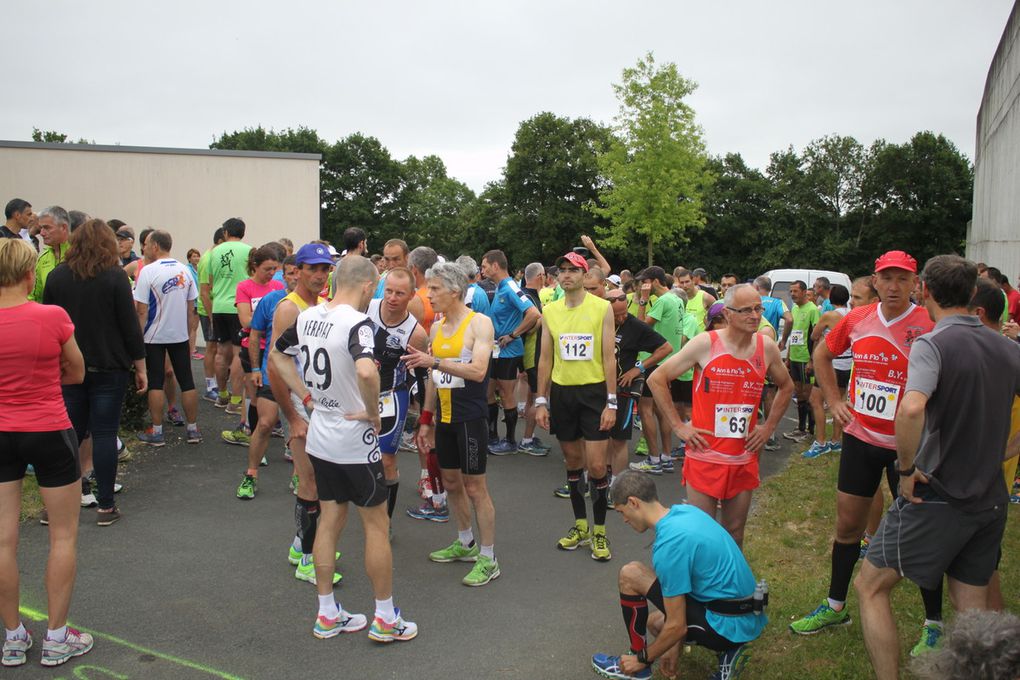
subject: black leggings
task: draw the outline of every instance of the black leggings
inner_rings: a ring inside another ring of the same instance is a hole
[[[706,617],[706,610],[704,604],[693,599],[688,594],[686,598],[686,620],[687,630],[685,642],[696,644],[716,652],[721,652],[729,650],[742,644],[734,642],[722,636],[711,626]],[[656,579],[646,595],[646,599],[657,607],[665,616],[664,600],[658,579]]]
[[[146,366],[148,381],[148,389],[153,390],[163,390],[165,375],[165,357],[169,355],[171,365],[176,379],[182,393],[195,389],[191,369],[189,341],[184,341],[179,343],[163,344],[146,344]]]

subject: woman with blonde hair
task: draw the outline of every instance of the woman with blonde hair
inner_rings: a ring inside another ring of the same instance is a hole
[[[64,309],[28,301],[35,284],[37,255],[31,245],[20,239],[0,239],[0,336],[9,340],[0,344],[0,615],[6,631],[1,661],[6,667],[24,664],[33,640],[19,617],[19,576],[17,552],[22,485],[28,464],[34,468],[42,499],[50,518],[50,539],[45,581],[48,599],[48,629],[42,651],[42,665],[55,666],[92,649],[92,637],[66,626],[76,570],[80,472],[77,443],[61,394],[61,385],[81,383],[85,373],[84,361],[74,337],[74,326]]]

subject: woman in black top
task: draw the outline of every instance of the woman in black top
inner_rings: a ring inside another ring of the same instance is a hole
[[[143,394],[147,387],[144,344],[134,305],[130,282],[121,265],[115,235],[103,220],[94,219],[79,227],[71,236],[70,249],[64,261],[48,277],[44,290],[43,303],[63,306],[75,325],[75,336],[85,360],[86,374],[83,384],[63,386],[64,400],[79,442],[91,435],[93,442],[93,460],[98,490],[98,526],[109,526],[120,517],[113,498],[117,467],[117,438],[124,397],[130,374],[130,368],[134,363],[136,388]]]

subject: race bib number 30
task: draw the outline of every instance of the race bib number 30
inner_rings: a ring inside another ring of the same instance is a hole
[[[388,391],[380,394],[379,399],[379,416],[382,418],[394,417],[396,414],[396,406],[392,391]]]
[[[465,382],[462,377],[454,376],[448,373],[434,369],[432,372],[432,379],[434,384],[440,389],[453,389],[465,387]]]
[[[801,346],[805,344],[804,339],[804,330],[792,330],[789,340],[789,344],[792,346]]]
[[[858,413],[886,421],[894,421],[901,389],[899,385],[868,379],[856,378],[854,388],[854,408]]]
[[[717,404],[715,408],[715,422],[714,433],[716,437],[741,439],[746,438],[755,407],[751,405],[739,404]]]
[[[594,336],[591,334],[561,334],[559,337],[560,356],[562,360],[569,361],[587,361],[593,359],[594,347]]]

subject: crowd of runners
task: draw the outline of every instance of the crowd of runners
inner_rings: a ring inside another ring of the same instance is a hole
[[[792,282],[789,309],[766,277],[721,276],[716,289],[703,268],[649,266],[639,272],[615,271],[591,239],[545,262],[511,263],[499,249],[474,258],[390,239],[373,256],[364,230],[349,228],[338,251],[328,242],[247,244],[243,219],[231,218],[214,230],[208,248],[175,260],[173,235],[162,229],[141,230],[54,206],[36,213],[26,200],[10,200],[0,237],[0,333],[26,340],[0,351],[0,612],[6,630],[3,665],[24,664],[33,640],[19,619],[16,553],[22,478],[30,471],[38,480],[50,534],[48,626],[41,663],[55,666],[92,649],[92,637],[66,626],[75,570],[80,508],[95,507],[99,527],[118,522],[116,463],[127,453],[118,435],[126,391],[147,396],[150,425],[136,436],[141,446],[162,447],[169,441],[203,442],[197,409],[201,398],[239,419],[216,438],[248,450],[235,496],[250,503],[259,495],[259,471],[276,436],[293,466],[295,533],[287,554],[296,578],[316,585],[319,603],[312,632],[319,639],[362,630],[379,643],[412,640],[419,630],[393,602],[391,530],[401,476],[414,480],[408,517],[457,526],[451,544],[428,555],[436,563],[469,563],[463,584],[481,587],[502,575],[496,552],[496,513],[486,478],[488,456],[550,454],[540,432],[556,439],[565,464],[563,534],[550,548],[586,552],[599,563],[613,558],[606,516],[614,509],[633,530],[655,532],[651,565],[631,561],[618,571],[620,602],[629,640],[628,654],[593,656],[593,670],[608,678],[649,678],[656,661],[667,676],[676,674],[681,644],[699,644],[718,653],[717,679],[737,678],[767,621],[768,583],[755,577],[741,549],[762,451],[778,448],[777,435],[802,444],[804,458],[840,455],[829,591],[816,609],[790,624],[791,632],[804,635],[851,623],[848,593],[856,563],[864,560],[855,584],[866,647],[878,678],[897,678],[900,652],[888,594],[901,577],[918,584],[926,615],[913,656],[941,647],[943,579],[956,609],[1003,609],[997,566],[1020,444],[1019,294],[1000,271],[948,254],[919,265],[906,251],[885,252],[849,289],[824,279]],[[337,544],[352,503],[365,526],[365,566],[376,600],[372,617],[346,611],[335,598]],[[686,505],[661,505],[656,485],[670,473],[686,488]],[[417,452],[417,466],[398,472],[396,453]],[[796,400],[797,428],[779,431],[791,400]],[[193,376],[192,359],[202,361],[202,379]],[[887,509],[882,479],[895,499]]]

